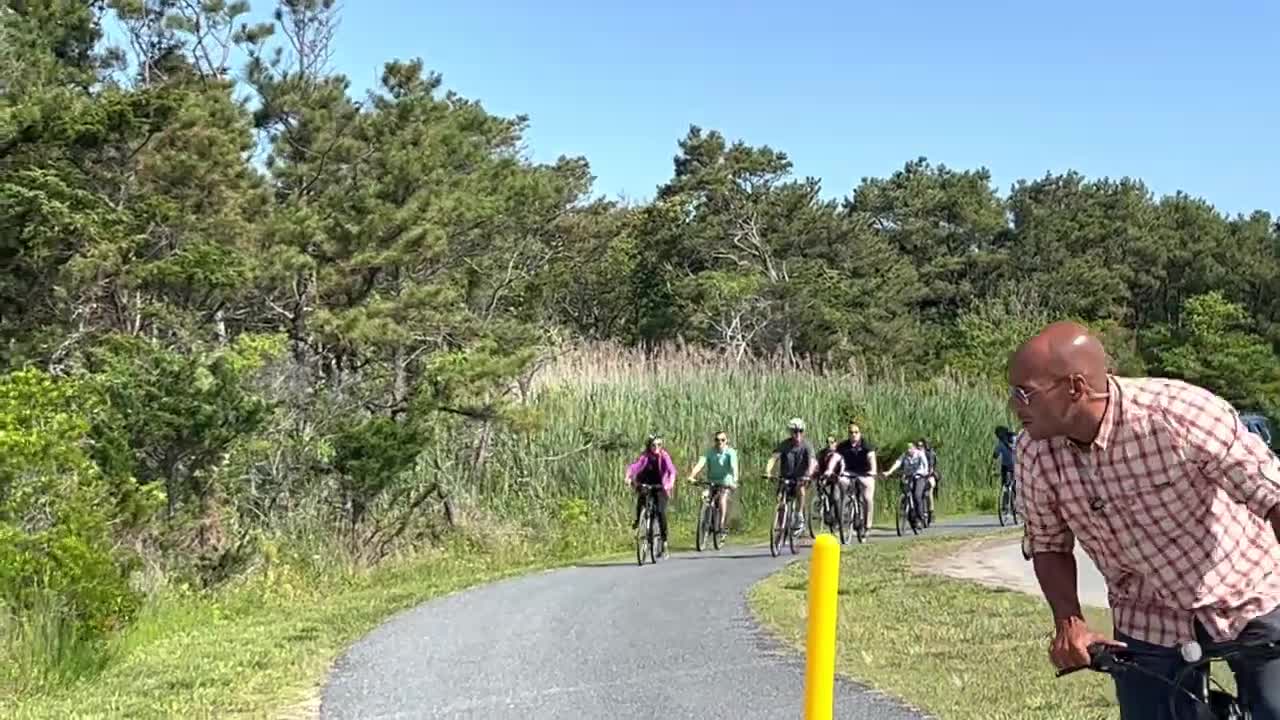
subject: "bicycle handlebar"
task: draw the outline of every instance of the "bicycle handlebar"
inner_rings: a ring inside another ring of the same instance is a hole
[[[1153,678],[1167,685],[1171,691],[1168,698],[1170,718],[1178,716],[1175,698],[1181,694],[1189,697],[1199,705],[1205,706],[1206,699],[1196,695],[1182,685],[1188,673],[1208,665],[1213,662],[1242,657],[1258,660],[1268,660],[1280,658],[1280,643],[1272,641],[1230,641],[1203,646],[1199,642],[1193,641],[1178,646],[1177,651],[1184,663],[1175,678],[1171,679],[1145,668],[1140,661],[1143,656],[1168,660],[1169,650],[1151,651],[1110,645],[1103,643],[1091,643],[1087,649],[1090,658],[1089,665],[1058,670],[1057,678],[1085,669],[1112,674],[1133,670]]]
[[[1242,656],[1262,660],[1280,658],[1280,642],[1268,641],[1230,641],[1203,646],[1198,642],[1192,641],[1180,645],[1177,650],[1185,664],[1192,668],[1201,667],[1215,661],[1220,661]],[[1088,646],[1090,661],[1088,665],[1064,669],[1057,672],[1058,677],[1086,669],[1107,673],[1133,666],[1143,657],[1167,657],[1167,651],[1159,653],[1109,645],[1102,643],[1093,643]]]
[[[1087,649],[1090,659],[1087,665],[1061,669],[1056,672],[1057,677],[1062,677],[1086,669],[1102,672],[1112,672],[1125,664],[1133,661],[1134,655],[1143,653],[1131,649],[1107,645],[1103,643],[1091,643]]]

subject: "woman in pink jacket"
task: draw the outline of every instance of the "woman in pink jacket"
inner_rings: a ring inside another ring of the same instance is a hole
[[[644,498],[640,490],[661,487],[662,492],[656,494],[662,553],[665,554],[667,535],[667,523],[666,512],[676,475],[675,465],[670,456],[664,448],[662,438],[656,435],[650,435],[647,440],[645,451],[626,469],[626,481],[636,492],[637,501],[632,529],[636,529]]]

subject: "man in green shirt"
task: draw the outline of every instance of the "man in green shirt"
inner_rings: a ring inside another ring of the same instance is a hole
[[[733,489],[737,487],[737,480],[739,472],[736,450],[728,445],[727,433],[718,432],[713,435],[714,445],[700,457],[688,476],[690,481],[694,480],[704,467],[707,469],[707,481],[714,488],[718,486],[720,491],[718,499],[721,519],[720,530],[722,534],[727,526],[728,499]]]

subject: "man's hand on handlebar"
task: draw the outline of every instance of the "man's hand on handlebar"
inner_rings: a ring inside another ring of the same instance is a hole
[[[1093,644],[1121,648],[1128,647],[1123,643],[1107,638],[1090,630],[1083,618],[1070,618],[1058,623],[1057,630],[1049,648],[1050,661],[1059,671],[1086,667],[1092,662],[1088,647]]]

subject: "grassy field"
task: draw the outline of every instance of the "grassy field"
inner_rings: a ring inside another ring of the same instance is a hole
[[[911,571],[913,562],[937,553],[954,551],[976,540],[931,538],[912,543],[877,543],[842,553],[837,640],[837,672],[898,697],[945,720],[1114,720],[1118,715],[1110,677],[1088,671],[1057,679],[1046,655],[1052,628],[1046,605],[1039,597]],[[803,648],[808,566],[799,563],[757,585],[750,594],[750,607],[763,623],[799,649]],[[1087,608],[1089,622],[1101,632],[1110,633],[1109,612]]]
[[[899,381],[869,382],[855,374],[825,376],[758,363],[730,369],[721,358],[690,353],[654,356],[598,349],[588,354],[567,354],[540,376],[528,400],[542,420],[527,432],[497,431],[485,469],[450,488],[462,526],[448,547],[426,548],[372,570],[328,561],[320,568],[284,561],[268,572],[261,569],[216,592],[154,595],[140,619],[83,662],[71,658],[62,676],[22,698],[0,692],[0,717],[271,717],[305,705],[342,649],[391,614],[432,597],[512,573],[630,550],[631,499],[623,485],[623,469],[641,449],[649,431],[663,434],[683,476],[715,430],[726,430],[740,453],[744,478],[730,515],[736,539],[765,532],[773,496],[760,474],[789,417],[804,417],[816,442],[829,432],[842,436],[848,419],[858,420],[872,440],[891,451],[880,460],[886,468],[909,438],[925,433],[937,447],[945,479],[938,502],[943,513],[994,507],[995,483],[988,466],[992,425],[1007,421],[1007,410],[998,394],[949,380],[912,384]],[[670,511],[674,547],[691,546],[699,495],[680,485]],[[0,662],[47,651],[6,632],[0,622]],[[285,556],[328,559],[332,553],[321,544],[315,548],[282,537]],[[879,492],[881,522],[893,493]]]

